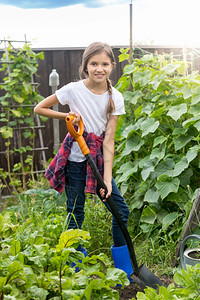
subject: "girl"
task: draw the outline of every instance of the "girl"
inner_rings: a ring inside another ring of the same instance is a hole
[[[65,189],[67,200],[67,213],[73,213],[76,219],[70,218],[68,228],[77,228],[77,224],[80,229],[84,220],[85,188],[86,192],[97,193],[100,198],[104,200],[105,205],[109,208],[105,199],[111,195],[125,224],[127,224],[129,213],[128,207],[120,193],[112,176],[112,170],[114,151],[114,138],[117,122],[119,115],[125,114],[123,97],[119,91],[112,87],[109,77],[115,65],[114,53],[108,44],[99,42],[94,42],[85,49],[82,59],[82,64],[80,68],[80,81],[69,83],[41,102],[34,109],[35,113],[44,116],[52,118],[64,119],[69,115],[76,116],[72,124],[76,124],[80,119],[81,114],[85,129],[84,136],[90,150],[91,154],[97,165],[107,188],[107,195],[103,189],[98,190],[96,186],[96,181],[87,162],[78,145],[68,133],[59,151],[52,161],[45,175],[49,179],[51,186],[61,193]],[[129,276],[132,272],[132,269],[127,247],[126,242],[117,222],[113,216],[112,223],[112,231],[114,244],[111,248],[115,264],[115,266],[124,270]],[[57,112],[49,108],[58,103],[65,105],[69,105],[70,113]],[[123,262],[127,263],[126,268]],[[115,261],[118,260],[118,265]],[[83,75],[85,79],[82,79]]]

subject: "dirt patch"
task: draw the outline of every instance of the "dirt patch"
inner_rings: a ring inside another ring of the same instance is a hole
[[[133,282],[128,286],[127,286],[123,289],[122,289],[119,287],[114,288],[119,292],[119,299],[122,300],[129,300],[133,298],[133,297],[136,298],[137,291],[138,292],[142,292],[142,290],[138,285]],[[163,284],[166,288],[170,283],[174,283],[173,279],[168,277],[167,277],[164,276],[159,279],[163,282]]]

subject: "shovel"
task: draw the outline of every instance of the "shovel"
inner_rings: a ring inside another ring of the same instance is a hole
[[[137,261],[132,241],[128,231],[121,217],[113,200],[110,195],[106,200],[106,202],[110,208],[111,213],[115,217],[122,232],[126,241],[132,265],[134,272],[129,276],[143,289],[147,287],[151,287],[158,290],[158,287],[163,285],[160,279],[156,276],[142,264],[139,268]],[[72,124],[74,116],[66,117],[66,122],[67,128],[69,132],[76,140],[82,152],[90,166],[97,181],[99,188],[103,188],[107,194],[107,189],[105,184],[95,163],[91,156],[90,151],[82,135],[84,131],[84,125],[80,116],[79,127],[77,132]]]

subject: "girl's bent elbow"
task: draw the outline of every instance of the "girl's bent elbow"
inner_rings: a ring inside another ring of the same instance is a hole
[[[34,106],[34,113],[39,114],[39,110],[37,105],[35,108]]]

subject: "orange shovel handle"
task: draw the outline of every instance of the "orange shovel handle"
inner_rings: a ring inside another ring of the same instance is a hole
[[[81,117],[80,116],[80,120],[78,124],[78,131],[76,131],[72,123],[72,122],[75,117],[73,115],[66,117],[66,119],[65,119],[68,131],[76,140],[84,156],[85,155],[91,152],[90,151],[82,135],[83,135],[84,129],[84,125]]]

